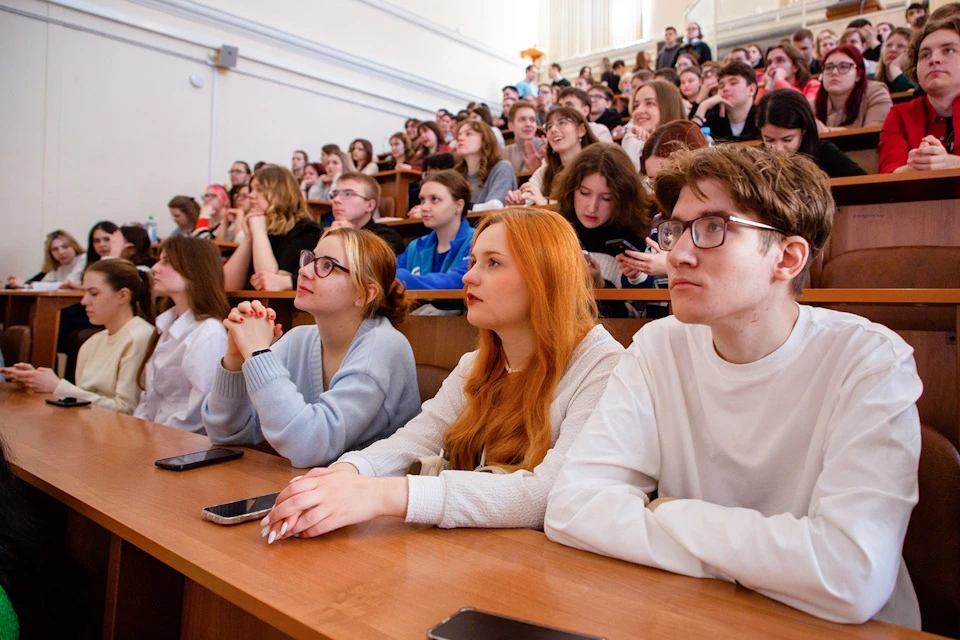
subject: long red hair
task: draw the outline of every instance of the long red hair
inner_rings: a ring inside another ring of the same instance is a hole
[[[556,389],[580,341],[599,321],[590,277],[584,262],[579,241],[570,223],[557,213],[539,209],[509,208],[486,215],[478,227],[474,240],[495,223],[504,225],[509,250],[522,274],[530,295],[529,321],[536,337],[536,349],[522,371],[508,374],[506,357],[499,338],[493,330],[479,329],[479,353],[465,384],[466,403],[464,409],[445,434],[444,443],[452,469],[472,470],[478,466],[482,453],[486,463],[513,471],[519,469],[532,470],[543,460],[551,446],[550,406]]]

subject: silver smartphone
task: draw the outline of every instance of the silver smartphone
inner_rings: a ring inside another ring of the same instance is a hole
[[[232,525],[254,520],[262,519],[274,506],[278,493],[274,493],[256,497],[205,507],[201,514],[203,519],[222,525]]]

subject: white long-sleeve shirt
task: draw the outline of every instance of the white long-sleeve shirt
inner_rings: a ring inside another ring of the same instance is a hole
[[[160,335],[156,347],[145,368],[145,390],[134,413],[135,417],[197,433],[204,434],[201,416],[202,403],[212,386],[216,372],[227,345],[226,331],[221,321],[213,318],[197,320],[190,309],[178,318],[175,307],[158,316],[155,324]]]
[[[461,527],[508,528],[519,527],[542,529],[547,496],[564,459],[565,453],[602,395],[607,381],[624,348],[599,324],[582,339],[556,389],[550,408],[551,447],[544,459],[532,472],[523,470],[503,475],[471,471],[447,470],[436,476],[408,476],[409,497],[406,522],[433,524],[446,528]],[[424,403],[421,413],[393,435],[360,451],[345,454],[337,462],[351,462],[364,476],[401,476],[418,458],[440,454],[445,432],[461,413],[465,405],[464,387],[476,360],[477,351],[463,355],[458,365],[445,381],[435,398]]]
[[[791,335],[779,349],[758,361],[738,366],[725,361],[715,352],[709,327],[683,324],[673,317],[645,324],[610,379],[603,399],[572,447],[549,499],[545,525],[546,535],[557,542],[686,575],[732,580],[789,605],[834,622],[861,623],[872,617],[919,629],[919,607],[900,553],[909,519],[918,497],[917,473],[920,450],[920,425],[915,403],[922,390],[910,347],[892,331],[857,316],[803,305]],[[660,497],[679,498],[648,510],[649,494],[658,488]]]

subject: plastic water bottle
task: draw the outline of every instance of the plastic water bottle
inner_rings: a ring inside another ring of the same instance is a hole
[[[707,126],[702,126],[701,131],[706,139],[708,146],[714,146],[714,141],[711,135],[711,128]]]
[[[144,228],[146,231],[150,240],[151,244],[158,244],[159,241],[157,228],[157,224],[152,216],[148,216],[148,221],[145,223]]]

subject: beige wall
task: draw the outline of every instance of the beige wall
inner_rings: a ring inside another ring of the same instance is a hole
[[[0,278],[10,274],[31,275],[41,267],[43,234],[55,228],[66,228],[84,244],[90,227],[100,219],[141,223],[153,214],[163,235],[173,229],[165,204],[178,193],[199,197],[210,177],[223,183],[232,160],[288,162],[293,149],[304,148],[314,157],[325,142],[347,144],[355,137],[367,137],[378,151],[408,116],[428,117],[440,106],[458,110],[471,98],[497,103],[502,85],[520,80],[525,64],[518,51],[536,43],[539,30],[490,28],[504,16],[519,15],[523,24],[539,24],[540,1],[518,7],[510,0],[493,0],[471,6],[428,0],[343,0],[263,2],[256,0],[83,0],[0,0],[0,81],[5,89],[0,111]],[[212,52],[223,43],[239,46],[241,59],[235,71],[216,70],[209,62]],[[203,81],[200,89],[191,85],[191,75]]]

